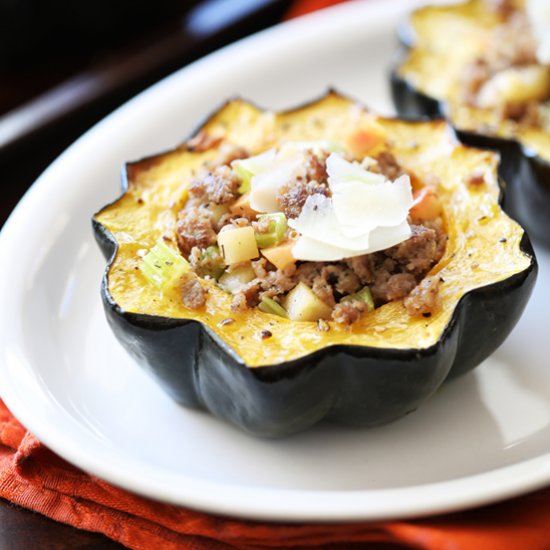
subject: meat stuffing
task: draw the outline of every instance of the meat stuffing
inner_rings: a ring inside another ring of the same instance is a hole
[[[412,234],[410,238],[391,248],[386,251],[386,255],[399,263],[405,265],[406,271],[416,275],[426,272],[433,264],[437,249],[437,236],[435,230],[426,227],[421,225],[411,225]]]
[[[216,233],[212,225],[212,220],[210,214],[205,209],[195,208],[188,208],[181,211],[178,217],[176,228],[177,241],[179,249],[186,258],[189,255],[193,247],[205,248],[216,243]]]
[[[183,304],[190,309],[196,310],[205,306],[206,300],[205,292],[200,282],[194,277],[186,279],[181,288],[181,292]]]
[[[321,158],[307,150],[305,157],[304,166],[295,176],[291,181],[285,183],[281,188],[277,196],[277,201],[283,213],[289,218],[298,218],[304,204],[309,196],[315,194],[330,195],[325,164],[328,154],[323,153]]]
[[[299,215],[309,195],[316,194],[329,195],[329,189],[327,183],[320,183],[315,180],[307,181],[303,179],[297,179],[284,185],[277,196],[277,200],[282,212],[289,218],[298,218]]]
[[[442,217],[411,225],[411,238],[387,250],[334,262],[294,261],[280,270],[264,257],[243,263],[250,275],[232,290],[232,310],[245,311],[268,298],[282,304],[287,293],[300,283],[307,285],[320,300],[332,308],[332,319],[338,323],[353,324],[370,308],[366,303],[351,296],[368,286],[377,307],[390,301],[403,299],[407,311],[412,315],[430,315],[439,305],[439,278],[423,278],[443,255],[447,239]],[[239,188],[242,182],[224,159],[225,164],[208,166],[208,171],[193,181],[189,189],[189,198],[184,208],[179,212],[176,231],[178,245],[183,255],[189,260],[192,270],[201,277],[217,278],[216,271],[225,269],[221,254],[216,246],[217,234],[232,228],[252,227],[257,235],[270,233],[269,219],[247,214],[245,218],[233,205],[240,199]],[[328,153],[314,154],[308,151],[302,168],[287,182],[282,185],[277,196],[278,205],[287,218],[298,218],[308,196],[316,194],[330,195],[325,164]],[[373,159],[364,159],[363,165],[393,181],[405,172],[395,157],[386,150]],[[194,278],[185,282],[182,290],[184,303],[191,308],[196,309],[204,306],[206,296],[199,282]],[[226,273],[233,273],[239,266],[232,265]]]
[[[227,204],[234,201],[237,197],[237,191],[240,184],[240,180],[232,171],[230,167],[225,165],[218,167],[213,171],[208,173],[204,178],[193,181],[189,189],[189,193],[193,196],[207,202],[212,202],[215,204]]]
[[[339,323],[346,324],[351,324],[359,319],[362,314],[368,309],[365,303],[358,300],[352,300],[339,303],[334,307],[332,314],[332,319]]]
[[[404,300],[405,307],[410,315],[419,315],[430,316],[439,307],[440,297],[438,292],[441,281],[440,277],[426,277],[420,282]]]
[[[381,173],[387,178],[393,181],[405,173],[393,154],[388,151],[383,151],[375,158],[376,162],[370,169],[371,171]]]

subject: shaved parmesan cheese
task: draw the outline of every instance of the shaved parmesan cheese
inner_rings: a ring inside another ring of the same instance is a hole
[[[308,197],[298,218],[288,221],[289,226],[296,230],[300,235],[292,251],[294,257],[299,260],[320,261],[334,261],[374,252],[394,246],[410,237],[411,232],[407,219],[408,213],[413,203],[412,191],[409,176],[402,176],[392,183],[382,175],[371,172],[359,165],[349,162],[334,152],[327,159],[328,182],[333,197],[316,194]]]
[[[383,175],[368,171],[359,165],[348,161],[338,154],[332,153],[327,159],[326,163],[327,173],[329,176],[329,185],[332,186],[335,182],[358,181],[374,184],[377,183],[382,183],[387,180]]]
[[[368,184],[358,181],[353,181],[331,184],[335,214],[342,227],[343,233],[349,237],[354,237],[370,231],[379,226],[386,227],[397,225],[406,219],[413,200],[409,176],[402,176],[393,183],[387,180],[382,183]]]
[[[368,238],[368,233],[359,236],[355,238],[349,238],[343,233],[341,225],[336,217],[332,199],[328,198],[321,194],[315,194],[308,197],[298,218],[288,220],[288,225],[304,236],[320,242],[350,251],[358,251],[366,249],[369,245]]]
[[[260,154],[243,159],[237,159],[231,162],[231,167],[236,171],[238,175],[251,177],[256,174],[269,170],[275,159],[275,150],[272,149]]]
[[[297,259],[305,261],[339,261],[343,259],[368,254],[389,248],[407,239],[411,236],[411,230],[409,224],[405,221],[398,226],[392,227],[378,228],[369,234],[370,244],[368,248],[360,250],[351,250],[344,248],[335,246],[304,236],[300,236],[292,250],[293,256]]]
[[[405,220],[398,225],[391,227],[379,227],[373,230],[369,235],[369,250],[363,253],[371,253],[386,249],[396,245],[410,238],[412,232],[408,222]]]
[[[269,162],[261,170],[251,177],[251,185],[250,204],[253,209],[259,212],[273,213],[280,210],[277,200],[277,196],[281,187],[290,181],[303,164],[304,158],[304,152],[287,149],[281,149],[269,158]]]
[[[233,161],[232,167],[243,180],[243,190],[248,190],[248,183],[250,183],[250,205],[255,211],[269,213],[279,212],[279,206],[277,202],[277,196],[282,186],[290,181],[304,168],[306,151],[311,150],[315,155],[319,155],[324,151],[336,151],[341,150],[340,146],[333,142],[321,140],[313,141],[284,142],[279,149],[272,149],[258,155],[244,159]]]
[[[328,181],[332,194],[335,213],[345,235],[351,238],[364,234],[379,226],[392,226],[397,225],[405,219],[412,204],[412,193],[409,176],[402,176],[393,183],[386,179],[383,175],[371,172],[356,164],[349,162],[338,155],[332,153],[327,160]]]
[[[349,257],[350,251],[344,248],[341,248],[318,241],[305,236],[300,236],[292,250],[292,255],[297,259],[307,261],[338,261],[346,257]],[[357,255],[361,255],[360,251]]]
[[[402,176],[394,182],[387,180],[383,175],[370,171],[361,165],[347,161],[338,152],[332,152],[326,162],[331,198],[319,193],[308,197],[297,219],[289,219],[287,224],[300,235],[291,251],[294,259],[312,261],[334,261],[370,253],[393,246],[409,237],[411,231],[406,219],[413,202],[409,176]],[[338,146],[330,142],[321,141],[317,142],[287,142],[280,147],[247,159],[234,161],[232,167],[244,180],[249,178],[250,184],[249,204],[254,211],[264,213],[277,213],[280,208],[277,198],[281,188],[295,178],[300,176],[306,162],[306,151],[313,151],[315,155],[328,150],[336,151]]]

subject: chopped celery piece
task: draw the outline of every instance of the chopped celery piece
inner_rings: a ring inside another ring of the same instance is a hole
[[[238,190],[241,195],[251,190],[251,180],[253,176],[265,171],[270,165],[275,157],[275,150],[269,150],[265,152],[251,157],[243,159],[238,159],[231,162],[231,167],[235,174],[241,178],[242,182]]]
[[[267,214],[258,216],[258,221],[262,221],[264,218],[268,220],[269,231],[265,233],[261,233],[255,232],[256,242],[259,248],[265,248],[274,246],[282,242],[285,238],[287,227],[287,221],[286,216],[282,213],[275,213],[273,214]]]
[[[239,194],[243,194],[249,191],[251,186],[251,179],[253,175],[253,172],[246,168],[242,161],[234,161],[232,164],[232,168],[235,173],[240,177],[242,181],[238,189]]]
[[[357,300],[365,303],[368,307],[368,311],[373,311],[375,308],[373,299],[372,294],[369,287],[365,286],[364,288],[355,293],[342,298],[341,302],[345,302],[353,300]]]
[[[201,254],[201,267],[197,273],[201,276],[209,276],[217,280],[221,277],[225,270],[226,266],[218,246],[212,245],[203,250]]]
[[[164,289],[174,285],[181,276],[190,270],[190,264],[183,258],[179,252],[169,247],[161,238],[149,251],[143,258],[140,267],[141,271],[150,282],[159,288]]]
[[[289,318],[286,311],[279,303],[268,297],[263,298],[258,307],[263,312],[280,316],[284,318]]]

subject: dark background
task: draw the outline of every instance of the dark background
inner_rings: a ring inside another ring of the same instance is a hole
[[[290,4],[290,0],[97,0],[91,2],[68,0],[0,0],[0,228],[25,191],[47,166],[71,143],[94,124],[125,101],[156,81],[196,59],[222,46],[280,21]]]

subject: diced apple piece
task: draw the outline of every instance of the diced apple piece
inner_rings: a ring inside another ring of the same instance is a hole
[[[297,261],[292,254],[292,249],[296,243],[291,240],[276,246],[265,248],[261,250],[262,255],[278,269],[283,270]]]
[[[264,312],[286,318],[288,317],[286,311],[279,303],[272,299],[268,297],[264,297],[258,306],[259,309]]]
[[[229,265],[242,262],[256,258],[259,256],[254,230],[251,226],[247,226],[233,229],[228,229],[218,234],[218,244],[222,252],[225,262]]]
[[[248,265],[241,266],[226,272],[219,278],[218,283],[221,288],[227,292],[234,294],[238,292],[248,283],[253,280],[256,276],[252,267],[249,263]]]
[[[278,245],[284,240],[287,229],[287,220],[285,214],[281,212],[276,213],[271,213],[258,216],[258,222],[267,224],[268,231],[264,233],[256,232],[256,241],[259,248],[266,248]]]
[[[284,305],[290,320],[299,321],[315,321],[322,318],[328,320],[331,316],[332,308],[315,295],[313,291],[301,281],[295,288],[290,291],[286,297]]]
[[[238,199],[230,208],[231,213],[251,220],[255,219],[258,214],[250,205],[250,192],[247,192]]]
[[[440,216],[442,212],[442,205],[436,190],[433,186],[426,186],[413,193],[413,205],[409,212],[411,216],[414,220],[433,220]]]
[[[254,174],[249,168],[243,160],[237,160],[232,162],[231,166],[236,175],[241,178],[242,182],[238,190],[239,193],[244,194],[250,191],[250,185],[251,179]]]

